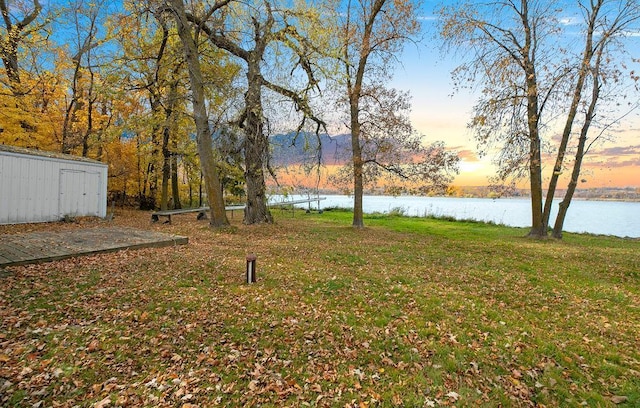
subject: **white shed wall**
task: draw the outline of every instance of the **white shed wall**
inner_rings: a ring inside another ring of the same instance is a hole
[[[0,224],[27,223],[57,221],[66,215],[75,216],[94,216],[105,217],[107,206],[107,165],[97,162],[81,161],[10,152],[0,150]]]

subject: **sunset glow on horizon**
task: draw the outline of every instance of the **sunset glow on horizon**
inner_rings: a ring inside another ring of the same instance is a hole
[[[401,63],[396,70],[391,86],[409,92],[412,96],[412,123],[416,130],[425,135],[425,142],[444,141],[448,148],[458,151],[461,157],[460,172],[452,184],[460,186],[482,186],[490,184],[488,178],[497,174],[491,155],[479,159],[476,142],[471,131],[467,126],[472,117],[473,108],[478,98],[479,89],[462,89],[455,92],[451,78],[451,72],[460,63],[459,56],[446,54],[440,51],[434,24],[437,19],[433,10],[440,2],[426,0],[423,12],[423,28],[426,40],[420,44],[408,45],[398,59]],[[617,187],[640,187],[640,108],[630,112],[620,111],[618,123],[609,130],[614,140],[594,144],[584,159],[578,188]],[[625,40],[628,51],[637,57],[640,53],[640,35],[631,35]],[[565,159],[565,177],[560,180],[559,188],[566,188],[574,157],[570,150]],[[621,99],[616,109],[622,109],[640,98],[637,90],[630,89],[628,99]],[[542,177],[548,181],[555,156],[546,159]],[[631,71],[640,72],[640,60],[629,61],[626,67]],[[592,129],[591,139],[597,136],[597,130]],[[610,106],[602,108],[608,111]]]

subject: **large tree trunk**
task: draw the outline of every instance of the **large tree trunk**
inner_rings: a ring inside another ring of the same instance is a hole
[[[13,14],[13,7],[17,6],[5,0],[0,0],[0,13],[2,16],[6,33],[6,38],[2,39],[3,45],[2,60],[8,80],[10,88],[14,96],[22,96],[23,94],[21,83],[18,59],[18,54],[20,47],[20,42],[26,38],[31,32],[31,28],[27,27],[37,18],[43,8],[38,0],[33,0],[33,7],[29,12],[25,14],[21,21],[11,21]],[[21,5],[26,6],[26,4]]]
[[[547,225],[544,224],[543,216],[542,195],[541,157],[540,152],[540,139],[536,137],[531,139],[530,146],[530,182],[531,198],[532,220],[532,225],[528,236],[534,238],[543,238],[547,236]]]
[[[534,64],[535,58],[535,48],[534,39],[531,28],[529,26],[528,6],[527,2],[522,0],[522,22],[525,29],[526,38],[524,48],[522,49],[524,60],[524,72],[526,77],[527,97],[527,125],[529,141],[529,164],[530,186],[532,217],[532,224],[528,236],[534,238],[545,238],[547,235],[547,224],[545,224],[543,215],[542,192],[542,171],[541,144],[539,132],[539,95],[536,68]]]
[[[163,165],[162,166],[161,200],[161,209],[164,210],[168,209],[168,202],[169,196],[168,192],[169,188],[169,182],[171,174],[171,159],[172,155],[169,146],[171,135],[171,131],[173,127],[173,123],[175,119],[174,108],[177,98],[177,89],[178,83],[175,81],[171,83],[168,97],[164,107],[165,115],[163,130],[163,135],[161,148]]]
[[[15,96],[20,95],[20,86],[21,81],[19,73],[17,54],[16,52],[11,52],[7,53],[3,53],[2,61],[5,67],[5,72],[7,76],[11,89]],[[17,44],[12,41],[7,41],[8,43],[6,48],[10,50],[13,49],[17,49]]]
[[[162,153],[163,160],[162,171],[161,196],[161,200],[160,204],[161,210],[168,210],[168,191],[171,167],[170,166],[170,156],[171,154],[168,147],[170,135],[170,130],[168,124],[163,128]]]
[[[528,104],[529,147],[529,166],[532,221],[531,228],[528,236],[534,238],[545,238],[547,235],[547,224],[544,223],[542,198],[542,174],[541,143],[538,131],[538,108],[537,93],[535,96],[530,94]],[[536,85],[530,85],[530,93],[532,87]]]
[[[358,118],[358,110],[357,101],[352,100],[350,103],[351,105],[351,131],[352,153],[354,189],[354,200],[353,219],[352,226],[356,228],[364,228],[363,211],[363,164],[362,153],[360,143],[360,126]]]
[[[173,148],[174,152],[171,156],[171,186],[173,202],[173,208],[178,209],[182,208],[180,198],[179,186],[178,171],[178,158],[176,153],[177,149],[177,144],[174,138],[173,144]]]
[[[197,148],[204,177],[205,187],[211,211],[210,225],[216,227],[223,227],[229,225],[226,213],[219,172],[213,151],[212,136],[205,104],[204,87],[204,81],[201,70],[197,45],[192,34],[186,17],[183,0],[170,0],[176,19],[178,33],[182,43],[186,61],[188,66],[191,85],[193,110],[197,134]]]
[[[268,153],[268,140],[264,133],[263,124],[263,113],[261,97],[262,82],[259,73],[259,60],[254,52],[248,62],[248,71],[247,75],[248,87],[245,97],[246,118],[243,125],[245,139],[244,143],[245,163],[245,174],[247,201],[244,213],[244,224],[272,223],[273,219],[267,205],[266,188],[264,172],[265,159]]]
[[[161,146],[159,140],[160,127],[155,125],[152,128],[151,140],[152,146],[152,150],[148,170],[149,189],[148,202],[153,204],[150,209],[155,209],[158,195],[159,177],[159,163],[161,159]]]

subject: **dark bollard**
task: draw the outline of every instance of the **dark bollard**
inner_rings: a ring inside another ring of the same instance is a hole
[[[249,254],[246,258],[247,263],[246,272],[246,280],[248,284],[255,283],[256,281],[256,260],[257,258],[255,254]]]

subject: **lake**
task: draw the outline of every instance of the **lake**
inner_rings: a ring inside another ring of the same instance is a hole
[[[365,196],[363,200],[363,209],[365,213],[387,213],[398,209],[407,216],[445,216],[460,219],[471,219],[481,221],[489,221],[499,224],[518,227],[529,227],[531,222],[530,200],[526,198],[502,198],[498,199],[484,198],[424,197],[411,196]],[[569,209],[564,226],[564,231],[611,235],[622,237],[640,237],[640,202],[573,200]],[[341,195],[321,195],[325,200],[320,201],[320,209],[335,207],[353,208],[353,197]],[[555,220],[560,199],[553,204],[551,226]],[[287,197],[288,200],[304,199],[308,196],[295,195]],[[280,201],[282,197],[273,197],[272,201]],[[317,203],[313,202],[311,208],[317,208]],[[300,204],[300,208],[307,208],[307,204]]]

